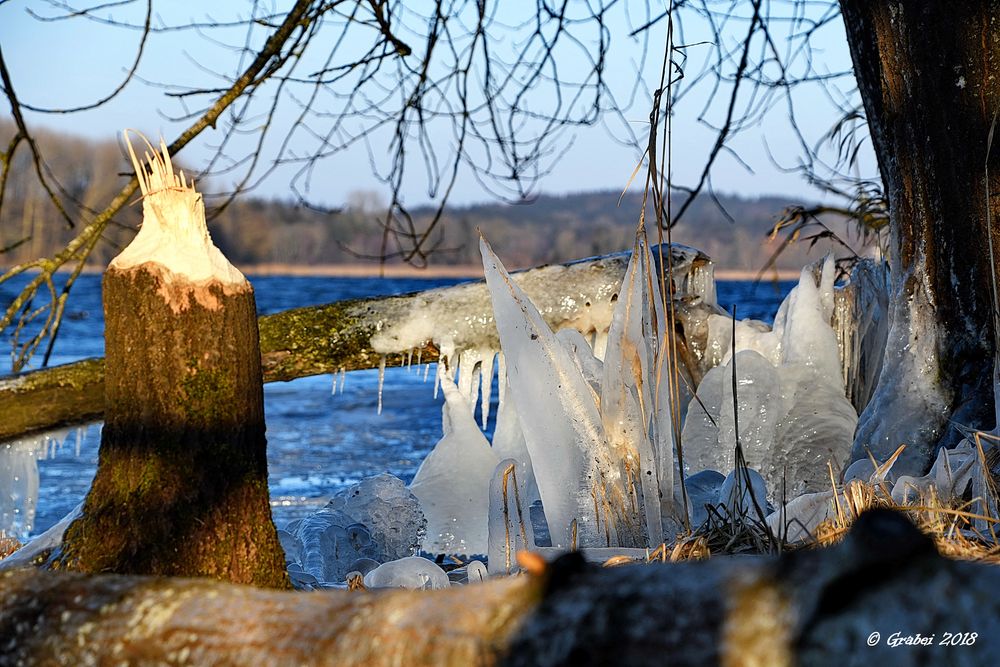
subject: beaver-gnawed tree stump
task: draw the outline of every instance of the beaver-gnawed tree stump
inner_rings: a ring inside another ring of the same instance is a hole
[[[80,517],[69,528],[54,567],[79,571],[212,577],[233,582],[275,587],[288,586],[283,554],[272,519],[269,502],[260,356],[255,301],[251,285],[211,242],[206,225],[202,198],[181,174],[175,176],[165,145],[160,156],[151,148],[144,166],[132,155],[143,193],[144,224],[132,243],[111,263],[103,279],[106,348],[105,415],[97,473]]]

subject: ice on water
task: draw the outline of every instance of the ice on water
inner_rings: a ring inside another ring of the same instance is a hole
[[[294,521],[278,531],[292,578],[300,583],[343,583],[348,572],[356,570],[358,561],[369,560],[377,564],[413,555],[416,551],[422,538],[426,521],[417,499],[398,478],[388,474],[382,474],[365,480],[339,493],[322,509],[302,519]]]
[[[367,588],[445,589],[451,586],[450,580],[444,570],[433,562],[425,558],[417,556],[412,556],[385,563],[364,575],[364,583]]]
[[[62,429],[38,435],[24,437],[0,444],[0,537],[12,537],[24,543],[32,533],[39,490],[39,477],[38,460],[50,457],[69,439],[70,430]],[[78,429],[75,435],[78,448],[83,436]]]

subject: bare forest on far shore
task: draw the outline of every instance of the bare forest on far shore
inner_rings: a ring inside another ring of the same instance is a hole
[[[540,194],[532,200],[515,204],[498,202],[449,207],[439,224],[439,249],[431,256],[430,269],[444,275],[464,273],[459,267],[478,266],[478,229],[482,231],[515,269],[629,249],[641,204],[640,193],[628,193],[623,199],[610,183],[608,190],[557,195]],[[206,196],[212,239],[235,264],[274,273],[289,272],[358,275],[382,252],[381,220],[385,205],[376,191],[358,189],[328,212],[300,206],[294,202],[243,195],[220,211],[212,210],[221,199]],[[769,241],[769,232],[787,207],[804,203],[776,195],[749,198],[719,194],[715,200],[702,194],[673,231],[673,240],[699,248],[711,256],[722,273],[750,275],[764,267],[784,236]],[[52,131],[39,131],[37,137],[50,161],[45,166],[63,186],[68,216],[79,227],[116,194],[129,172],[125,155],[115,140],[97,142]],[[38,181],[27,150],[16,154],[0,219],[0,266],[10,266],[52,253],[63,247],[77,232],[56,211]],[[91,257],[94,268],[101,268],[132,239],[141,218],[141,207],[136,204],[125,209],[107,229]],[[824,240],[811,249],[806,242],[787,247],[774,264],[784,274],[802,267],[830,249],[831,244]],[[7,119],[0,121],[0,142],[8,141],[15,128]],[[829,223],[847,241],[856,241],[842,222]],[[431,219],[433,210],[416,208],[413,217]],[[215,184],[208,182],[201,186],[211,193]],[[390,260],[387,275],[396,273]]]

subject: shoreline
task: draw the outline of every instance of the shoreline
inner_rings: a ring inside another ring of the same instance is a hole
[[[298,265],[275,263],[265,263],[236,266],[239,270],[248,276],[340,277],[349,278],[408,278],[417,279],[452,278],[483,279],[483,270],[481,265],[450,265],[436,266],[420,269],[407,265],[389,265],[382,267],[381,273],[377,264]],[[717,281],[754,281],[758,275],[758,270],[716,268],[715,277]],[[767,271],[760,278],[761,282],[797,280],[801,270],[781,269]],[[101,274],[106,267],[91,265],[84,268],[83,273],[90,274]],[[60,269],[59,273],[67,272]]]
[[[237,267],[247,275],[270,276],[302,276],[375,278],[380,277],[379,266],[371,264],[310,265],[312,266],[277,264],[270,263]],[[389,278],[439,278],[446,277],[479,279],[483,278],[482,265],[452,265],[436,266],[420,269],[405,265],[386,265],[382,276]],[[741,269],[715,269],[715,280],[728,281],[751,281],[757,278],[759,272],[755,270]],[[776,272],[772,270],[765,272],[760,282],[774,281],[776,273],[778,281],[797,280],[801,270],[781,269]],[[513,271],[525,270],[520,268]]]

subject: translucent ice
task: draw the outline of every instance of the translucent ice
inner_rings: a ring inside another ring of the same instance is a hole
[[[784,491],[788,498],[804,492],[819,491],[829,486],[828,462],[838,471],[849,461],[857,414],[845,395],[837,339],[830,324],[833,311],[833,264],[830,258],[825,261],[818,285],[809,269],[804,269],[799,282],[779,308],[772,330],[762,330],[757,323],[736,323],[736,397],[733,393],[733,350],[720,339],[727,334],[721,325],[710,326],[710,335],[720,340],[708,346],[719,349],[725,364],[708,371],[698,388],[698,399],[690,403],[684,427],[685,465],[690,473],[705,469],[732,471],[737,432],[749,467],[761,472],[772,495]],[[733,337],[732,320],[715,316],[714,323],[729,322],[728,336]]]
[[[366,479],[339,493],[331,499],[328,506],[345,514],[368,529],[379,553],[376,559],[382,562],[414,555],[424,536],[427,522],[417,498],[398,477],[386,473]]]
[[[371,540],[371,535],[365,526],[358,523],[341,511],[326,507],[304,518],[294,526],[288,526],[301,545],[301,557],[296,564],[306,573],[325,583],[342,583],[353,562],[359,558],[371,558],[376,559],[380,556],[378,546]]]
[[[804,494],[794,498],[767,517],[768,525],[775,535],[784,536],[789,543],[807,539],[811,536],[820,523],[836,517],[834,498],[834,491],[830,490]]]
[[[0,444],[0,537],[7,536],[25,540],[30,533],[33,525],[39,485],[39,477],[37,460],[39,443],[31,438],[8,443]]]
[[[717,504],[723,482],[727,480],[725,476],[714,470],[704,470],[687,478],[685,484],[690,507],[691,526],[696,528],[705,522],[709,516],[706,506]]]
[[[437,565],[426,558],[411,556],[383,564],[364,575],[364,585],[369,588],[443,589],[449,588],[451,584],[446,573]]]
[[[555,546],[569,547],[576,537],[581,545],[619,544],[619,525],[628,505],[629,494],[620,461],[615,458],[608,444],[592,390],[570,354],[554,335],[530,300],[512,280],[484,239],[480,241],[487,283],[492,298],[499,335],[506,360],[510,398],[514,400],[544,506],[552,541]]]
[[[504,401],[499,407],[495,431],[492,442],[493,451],[499,459],[512,459],[517,462],[518,467],[517,472],[518,478],[524,486],[523,491],[527,505],[541,498],[540,497],[530,457],[513,401]]]
[[[479,554],[486,553],[488,546],[489,483],[498,459],[476,423],[466,400],[453,382],[439,373],[441,385],[445,398],[443,413],[444,436],[422,462],[409,488],[418,499],[427,521],[427,531],[422,547],[425,551],[436,553]]]
[[[767,489],[763,478],[756,470],[748,469],[745,474],[738,471],[731,472],[725,479],[720,488],[717,502],[728,510],[731,516],[755,516],[758,508],[762,512],[767,513]]]
[[[650,438],[654,411],[654,397],[656,390],[656,332],[664,330],[664,323],[652,306],[660,299],[652,273],[652,262],[641,233],[637,239],[612,318],[604,359],[601,389],[600,412],[607,439],[615,457],[624,463],[629,501],[632,506],[642,505],[646,536],[630,539],[631,544],[658,544],[663,541],[656,459]],[[672,442],[667,440],[667,449],[672,448]]]
[[[516,557],[517,552],[523,550],[532,550],[534,546],[527,501],[523,484],[518,477],[518,462],[513,459],[505,459],[498,464],[490,482],[489,538],[488,562],[491,575],[510,574],[518,569]]]
[[[69,429],[61,429],[42,434],[23,437],[13,441],[0,444],[0,537],[6,536],[13,537],[24,543],[28,538],[33,527],[39,488],[39,473],[37,461],[55,455],[56,450],[68,439]],[[78,448],[83,438],[83,431],[78,429],[76,436]]]

